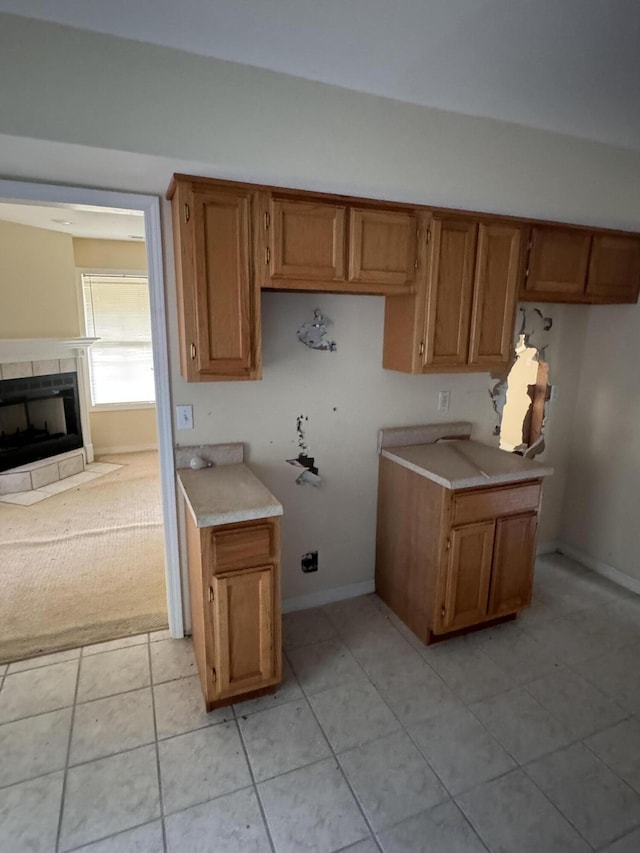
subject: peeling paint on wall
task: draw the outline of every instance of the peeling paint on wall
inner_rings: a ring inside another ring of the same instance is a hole
[[[289,464],[303,469],[296,479],[296,483],[299,485],[309,484],[318,487],[322,482],[322,478],[319,476],[318,469],[315,465],[315,458],[309,455],[309,448],[305,438],[304,425],[309,419],[305,414],[299,414],[296,420],[297,441],[300,452],[296,458],[286,460]]]
[[[297,334],[298,340],[310,348],[316,350],[336,352],[337,348],[336,342],[326,340],[328,320],[317,307],[314,311],[314,318],[312,322],[305,323],[298,329]]]

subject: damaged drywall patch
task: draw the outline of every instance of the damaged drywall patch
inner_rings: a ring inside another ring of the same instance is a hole
[[[521,307],[518,337],[512,360],[506,374],[492,377],[497,380],[489,392],[497,417],[495,434],[500,436],[500,448],[532,458],[542,452],[545,448],[543,430],[547,415],[547,403],[550,398],[550,387],[548,383],[549,367],[547,361],[547,348],[551,340],[552,318],[544,315],[538,308]]]
[[[296,479],[296,483],[299,485],[309,484],[317,487],[322,483],[322,479],[319,475],[318,469],[315,464],[315,459],[309,455],[309,449],[305,435],[304,426],[308,419],[307,415],[299,414],[296,420],[297,441],[299,449],[299,455],[295,458],[286,460],[289,464],[303,469]]]
[[[298,340],[310,349],[335,352],[337,349],[337,345],[335,341],[330,341],[326,339],[327,331],[326,327],[330,322],[317,307],[314,311],[314,317],[313,321],[304,323],[297,331],[297,336]]]

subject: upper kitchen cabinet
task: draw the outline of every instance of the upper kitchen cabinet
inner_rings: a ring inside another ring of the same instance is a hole
[[[436,216],[432,221],[430,243],[429,272],[427,281],[425,334],[421,347],[424,355],[423,366],[427,368],[464,366],[467,362],[469,346],[469,332],[477,235],[477,221]]]
[[[640,239],[599,234],[594,236],[589,267],[586,290],[587,296],[614,302],[637,302],[640,283]]]
[[[525,273],[524,294],[530,299],[555,301],[559,297],[581,297],[584,292],[591,246],[591,234],[587,231],[566,229],[551,227],[532,227],[530,236],[528,266]]]
[[[268,241],[265,260],[268,266],[269,286],[285,289],[318,289],[318,282],[330,282],[336,284],[345,281],[345,246],[346,206],[295,200],[281,199],[273,197],[270,204],[270,211],[265,219]]]
[[[214,187],[189,180],[175,179],[169,192],[172,204],[178,298],[178,310],[182,375],[189,381],[243,380],[260,378],[260,300],[253,272],[252,241],[255,194],[250,188]]]
[[[349,282],[358,284],[379,285],[387,294],[409,292],[413,285],[417,263],[417,215],[411,211],[376,210],[352,207],[349,212]]]
[[[261,286],[266,289],[388,295],[411,291],[415,277],[417,216],[413,211],[358,207],[347,204],[302,200],[261,192],[261,222],[264,245],[257,262],[262,262]]]
[[[517,288],[520,266],[522,229],[509,223],[490,222],[479,224],[475,271],[469,357],[469,364],[480,369],[491,369],[508,363],[512,354]]]
[[[533,226],[531,230],[528,251],[528,261],[520,296],[524,300],[583,303],[621,303],[637,301],[640,282],[640,239],[613,233],[550,226],[546,227]]]
[[[508,222],[437,214],[424,226],[427,238],[424,263],[419,259],[417,292],[415,296],[403,296],[386,301],[383,365],[388,368],[414,373],[449,371],[481,371],[501,368],[509,362],[515,318],[516,297],[521,254],[521,226]]]

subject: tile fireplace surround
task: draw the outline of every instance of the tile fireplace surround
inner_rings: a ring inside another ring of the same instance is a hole
[[[35,488],[42,478],[39,473],[46,469],[48,478],[59,479],[74,475],[84,468],[84,464],[93,462],[94,458],[89,416],[89,386],[86,354],[89,346],[97,339],[91,338],[69,339],[0,339],[0,379],[5,380],[72,372],[77,373],[81,425],[83,438],[83,450],[57,455],[9,470],[0,473],[0,494],[24,491]]]

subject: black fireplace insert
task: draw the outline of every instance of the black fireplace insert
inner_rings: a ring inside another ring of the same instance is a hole
[[[0,381],[0,471],[6,471],[12,468],[82,447],[83,443],[80,414],[77,373],[64,373]]]

